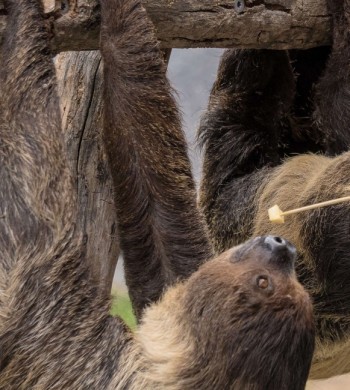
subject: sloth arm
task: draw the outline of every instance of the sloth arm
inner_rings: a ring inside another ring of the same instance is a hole
[[[12,1],[7,1],[7,8],[9,13],[7,30],[2,50],[0,72],[1,95],[0,106],[2,121],[0,125],[0,181],[1,185],[0,198],[0,272],[5,281],[8,274],[23,255],[29,252],[38,253],[47,249],[61,236],[65,234],[65,229],[71,226],[73,219],[74,199],[70,174],[67,167],[56,88],[55,71],[47,41],[48,36],[41,20],[41,7],[37,1],[18,1],[18,6]]]
[[[251,234],[254,213],[256,209],[255,200],[259,188],[272,168],[281,163],[282,156],[280,139],[282,134],[289,128],[288,115],[294,97],[295,83],[287,52],[266,50],[227,50],[222,57],[217,77],[211,92],[208,108],[201,120],[199,131],[199,137],[204,150],[203,177],[200,190],[200,203],[206,218],[216,250],[220,252],[247,239]]]
[[[196,206],[196,192],[178,110],[168,81],[165,74],[165,68],[151,22],[145,17],[143,8],[138,0],[125,2],[121,6],[116,1],[102,0],[102,11],[101,50],[104,62],[104,100],[105,104],[103,136],[113,178],[121,245],[124,258],[126,279],[136,316],[140,316],[144,307],[159,299],[165,288],[177,281],[188,277],[212,254],[204,222]]]
[[[0,389],[15,389],[44,388],[51,389],[74,388],[89,388],[93,371],[96,388],[106,388],[118,357],[127,346],[131,338],[121,320],[109,317],[109,300],[92,281],[82,247],[80,236],[75,227],[75,198],[65,153],[56,88],[55,72],[40,0],[12,0],[5,3],[8,19],[1,56],[0,73],[2,122],[0,126],[0,199],[0,260],[3,284],[0,289]],[[101,366],[109,367],[102,373]]]
[[[349,108],[350,100],[349,92],[350,76],[349,68],[350,56],[350,39],[349,26],[350,20],[348,0],[327,0],[327,5],[332,17],[333,23],[332,28],[333,32],[332,37],[333,38],[331,55],[329,57],[325,71],[316,86],[315,95],[315,104],[314,119],[324,140],[326,153],[331,156],[339,154],[350,149],[350,133],[349,129],[350,119],[350,112]]]

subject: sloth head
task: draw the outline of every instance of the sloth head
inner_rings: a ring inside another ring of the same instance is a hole
[[[284,389],[287,384],[294,383],[296,389],[304,388],[311,362],[314,345],[314,327],[312,305],[308,295],[296,279],[294,268],[296,250],[290,243],[279,237],[266,236],[253,239],[244,244],[229,250],[205,264],[185,282],[170,289],[165,295],[162,301],[147,311],[139,335],[150,361],[156,362],[157,381],[161,376],[163,385],[177,385],[173,388],[229,388],[233,386],[246,389]],[[150,336],[150,325],[153,329],[154,336]]]

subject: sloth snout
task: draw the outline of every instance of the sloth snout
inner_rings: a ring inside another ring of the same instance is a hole
[[[297,252],[295,247],[288,241],[281,237],[277,236],[265,236],[264,243],[267,249],[271,251],[271,261],[278,263],[289,263],[293,265],[296,258]]]

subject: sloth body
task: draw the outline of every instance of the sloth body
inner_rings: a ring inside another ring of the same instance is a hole
[[[297,266],[299,278],[304,284],[313,299],[317,328],[317,346],[310,375],[316,378],[323,378],[350,372],[350,316],[348,299],[349,252],[350,244],[348,234],[350,209],[350,205],[344,204],[334,207],[316,210],[305,215],[300,214],[286,220],[282,226],[271,226],[266,217],[266,211],[271,204],[279,204],[287,210],[295,206],[311,204],[330,199],[348,195],[350,182],[348,173],[350,168],[350,153],[345,153],[336,158],[330,158],[323,156],[303,156],[295,157],[286,162],[279,168],[272,170],[260,188],[261,192],[256,199],[256,213],[253,234],[276,234],[286,237],[297,246],[299,255]]]
[[[316,325],[316,347],[310,375],[316,379],[350,372],[350,237],[349,233],[350,203],[345,203],[287,216],[283,225],[274,225],[269,222],[267,210],[276,204],[284,211],[348,195],[350,186],[350,130],[350,101],[348,95],[350,80],[350,49],[348,0],[330,1],[328,7],[333,16],[333,48],[323,47],[304,51],[228,50],[223,56],[216,81],[211,93],[208,109],[201,121],[200,134],[205,150],[203,177],[200,200],[216,252],[220,253],[252,236],[268,234],[279,235],[294,243],[298,251],[296,269],[299,279],[313,299]]]

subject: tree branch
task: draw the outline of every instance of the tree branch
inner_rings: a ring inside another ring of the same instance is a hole
[[[194,0],[144,0],[144,4],[155,25],[163,48],[218,47],[265,48],[283,49],[290,48],[309,48],[330,43],[330,20],[324,0]],[[100,17],[98,0],[43,0],[47,3],[54,2],[59,5],[66,2],[70,3],[70,10],[65,14],[57,19],[54,24],[53,47],[58,51],[97,49],[99,32]],[[3,6],[3,0],[0,0],[0,40],[6,21]]]

